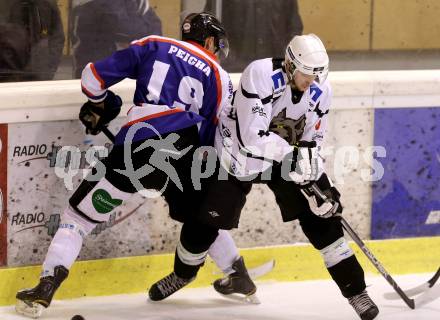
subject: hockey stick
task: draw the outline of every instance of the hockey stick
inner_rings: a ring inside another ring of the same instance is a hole
[[[113,144],[115,141],[115,137],[113,133],[109,130],[107,126],[104,126],[102,129],[102,131]]]
[[[252,280],[254,280],[261,277],[266,275],[267,274],[272,271],[275,265],[275,259],[271,259],[255,267],[247,269],[249,275]],[[224,273],[220,270],[216,270],[212,273],[215,275],[220,275]]]
[[[353,240],[367,257],[379,272],[387,281],[393,288],[397,294],[411,309],[415,309],[416,305],[420,306],[429,302],[437,298],[439,296],[430,295],[426,292],[427,296],[422,295],[416,299],[412,299],[405,293],[377,259],[366,246],[365,244],[342,216],[339,216],[343,227]],[[314,182],[309,188],[313,191],[314,194],[320,197],[324,201],[328,201],[326,196]],[[432,287],[440,275],[436,275],[430,280],[433,280]]]
[[[426,282],[420,285],[404,291],[409,296],[414,296],[423,293],[432,288],[440,277],[440,267],[431,279],[430,279]],[[399,296],[394,292],[389,292],[384,294],[384,298],[391,300],[399,299]]]
[[[413,292],[424,293],[415,299],[411,298],[412,292],[406,291],[402,290],[396,282],[383,266],[371,252],[343,217],[340,216],[343,227],[354,241],[364,253],[371,262],[387,281],[392,286],[395,291],[394,295],[401,298],[408,306],[409,308],[414,309],[430,302],[440,297],[440,287],[435,290],[431,289],[440,276],[440,268],[436,273],[428,282],[416,287],[417,291],[413,289]]]
[[[343,227],[353,240],[367,257],[375,267],[382,275],[393,288],[402,299],[411,309],[415,309],[415,303],[414,299],[409,298],[392,277],[385,269],[381,263],[377,259],[366,246],[365,244],[356,233],[350,226],[346,220],[341,216],[340,218]]]

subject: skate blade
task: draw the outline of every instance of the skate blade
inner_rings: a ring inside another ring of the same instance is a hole
[[[30,302],[25,302],[21,300],[17,300],[15,307],[15,309],[17,313],[30,318],[37,319],[42,315],[44,308],[41,304]]]
[[[261,304],[261,303],[259,299],[256,294],[256,293],[249,295],[245,295],[233,293],[233,294],[226,295],[222,294],[220,295],[228,299],[241,302],[243,303],[252,304]]]

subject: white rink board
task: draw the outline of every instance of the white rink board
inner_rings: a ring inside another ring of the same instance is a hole
[[[400,71],[346,71],[330,72],[329,77],[333,90],[333,109],[398,108],[440,106],[440,70],[402,70]],[[49,81],[10,83],[0,83],[0,96],[2,100],[0,107],[0,118],[2,123],[38,121],[49,121],[77,119],[78,109],[85,101],[85,97],[81,92],[79,80],[62,80],[60,81]],[[111,87],[116,92],[123,98],[125,112],[132,103],[135,81],[127,79]],[[237,87],[241,74],[230,74],[235,89]]]
[[[15,123],[9,124],[8,153],[8,203],[7,236],[8,267],[41,264],[59,221],[60,216],[67,204],[69,198],[82,178],[85,170],[81,169],[71,178],[67,176],[65,180],[57,173],[48,158],[53,146],[57,147],[66,146],[78,147],[78,151],[87,151],[89,147],[82,145],[84,135],[82,125],[76,120]],[[168,218],[168,208],[162,198],[146,199],[136,195],[120,208],[114,217],[101,231],[93,232],[85,241],[79,259],[84,260],[173,252],[180,232],[180,225]],[[296,222],[282,223],[280,214],[272,193],[266,186],[256,185],[252,190],[242,215],[239,229],[233,231],[238,247],[249,247],[286,244],[308,241]],[[370,184],[361,180],[360,173],[362,169],[368,169],[367,163],[363,160],[358,162],[355,167],[349,170],[334,167],[334,149],[342,145],[364,145],[365,140],[370,139],[369,131],[370,121],[356,123],[356,131],[360,127],[364,128],[363,135],[351,134],[349,125],[337,130],[331,130],[327,142],[329,153],[327,160],[327,167],[331,175],[335,169],[338,179],[344,182],[338,185],[343,195],[350,195],[356,201],[346,201],[346,217],[354,221],[354,226],[363,237],[368,237],[369,230],[368,217],[370,210]],[[370,112],[354,110],[335,110],[339,123],[352,123],[352,114],[361,112],[368,119]],[[109,140],[101,134],[94,139],[95,145],[104,145]],[[113,133],[117,131],[124,118],[119,118],[110,128]],[[362,155],[366,151],[361,148],[359,151]]]
[[[69,320],[73,315],[80,314],[87,320],[118,320],[122,319],[139,320],[270,320],[324,320],[359,319],[350,305],[341,295],[335,284],[331,281],[307,281],[305,282],[270,282],[258,283],[258,296],[263,304],[257,305],[248,305],[223,298],[210,288],[184,289],[162,302],[151,302],[147,300],[147,294],[123,295],[58,301],[54,301],[41,319],[54,320]],[[381,310],[376,320],[438,320],[440,312],[440,298],[422,307],[411,310],[400,300],[391,301],[383,299],[382,294],[393,290],[382,277],[367,277],[367,282],[369,294]],[[431,275],[425,274],[395,277],[399,284],[403,287],[411,287],[426,281]],[[13,307],[1,307],[0,312],[0,320],[21,320],[24,318],[15,314]],[[438,295],[440,287],[434,287]]]
[[[8,195],[3,195],[8,207],[8,266],[17,266],[41,263],[51,239],[48,229],[52,226],[50,218],[62,212],[72,191],[67,190],[62,180],[56,176],[47,159],[27,160],[37,157],[47,157],[52,144],[77,146],[84,140],[83,128],[77,119],[79,107],[86,99],[81,93],[79,80],[11,83],[0,83],[0,96],[2,100],[0,107],[0,121],[8,123],[9,143],[3,142],[3,151],[8,145]],[[331,72],[329,78],[333,87],[334,96],[325,146],[327,170],[341,192],[345,210],[344,214],[361,237],[367,239],[370,235],[370,229],[372,194],[371,183],[362,179],[362,173],[370,169],[369,162],[372,156],[368,149],[373,144],[374,108],[397,107],[440,106],[440,70],[425,70],[421,71],[365,71]],[[79,259],[95,259],[172,252],[181,227],[168,217],[166,203],[161,199],[144,201],[141,197],[135,197],[121,209],[115,220],[119,223],[87,238]],[[307,241],[296,222],[283,224],[272,193],[264,186],[256,185],[252,190],[243,213],[239,229],[233,231],[238,247],[248,247],[288,244]],[[114,87],[114,91],[121,95],[124,101],[124,111],[130,107],[133,91],[134,81],[125,80]],[[348,146],[356,149],[358,160],[344,164],[345,155],[339,151]],[[113,132],[124,122],[123,111],[121,117],[110,127]],[[38,149],[42,153],[32,154],[23,152],[24,147]],[[102,134],[97,137],[95,144],[104,144],[107,140]],[[232,79],[236,87],[240,75],[234,73]],[[78,174],[73,182],[73,186],[77,185],[82,174]],[[17,156],[16,150],[21,150]]]

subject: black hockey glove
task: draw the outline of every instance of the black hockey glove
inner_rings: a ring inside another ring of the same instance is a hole
[[[86,128],[86,133],[89,134],[96,135],[100,133],[102,129],[110,123],[113,119],[117,117],[121,109],[122,104],[122,100],[119,96],[114,94],[112,91],[108,90],[105,100],[99,103],[94,103],[90,101],[84,103],[80,110],[79,117],[80,120]]]
[[[340,201],[340,194],[338,190],[332,185],[329,179],[326,174],[322,174],[318,181],[313,182],[303,187],[301,190],[303,194],[309,203],[309,206],[312,212],[318,216],[323,218],[327,218],[332,217],[336,215],[342,214],[343,209],[342,205]]]

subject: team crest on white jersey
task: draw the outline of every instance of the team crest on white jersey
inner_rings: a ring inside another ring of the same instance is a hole
[[[306,122],[306,118],[304,114],[297,120],[286,117],[286,109],[283,109],[279,114],[272,119],[270,126],[269,131],[274,132],[285,140],[291,145],[293,145],[300,140],[304,132]]]

